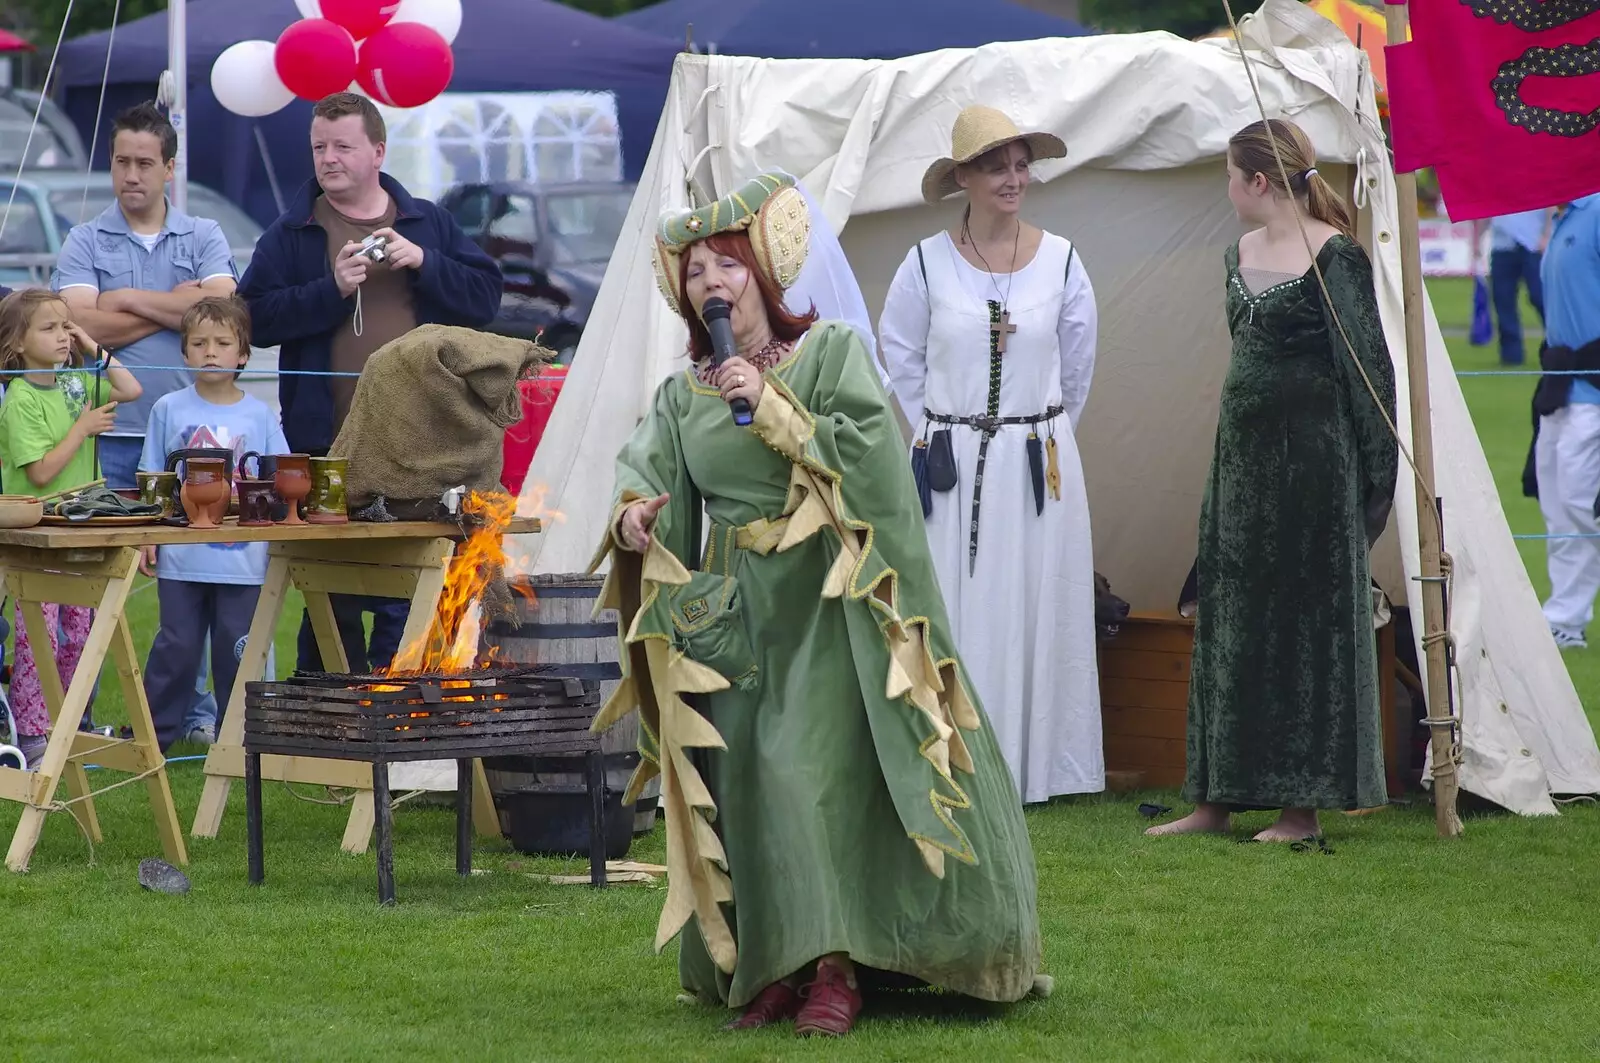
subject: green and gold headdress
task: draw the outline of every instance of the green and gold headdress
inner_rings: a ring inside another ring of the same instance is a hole
[[[759,267],[780,289],[787,290],[797,279],[809,248],[810,220],[806,202],[791,176],[777,172],[760,175],[725,197],[694,210],[670,211],[661,218],[656,240],[655,269],[660,290],[675,313],[682,313],[682,294],[679,288],[679,261],[690,245],[718,233],[747,231]]]

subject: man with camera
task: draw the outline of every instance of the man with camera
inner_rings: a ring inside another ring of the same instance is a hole
[[[386,123],[370,99],[347,92],[330,95],[315,105],[310,133],[315,173],[283,215],[261,236],[239,290],[250,306],[256,345],[279,346],[279,392],[285,438],[293,451],[323,456],[334,441],[349,409],[357,377],[377,349],[425,323],[481,328],[493,320],[501,305],[502,279],[497,265],[472,242],[449,214],[429,201],[412,197],[398,181],[380,171],[386,154]],[[398,650],[408,605],[396,600],[335,596],[335,612],[352,670],[363,671],[386,666]],[[321,665],[308,619],[300,631],[300,667]],[[375,613],[370,653],[363,633],[362,610]]]

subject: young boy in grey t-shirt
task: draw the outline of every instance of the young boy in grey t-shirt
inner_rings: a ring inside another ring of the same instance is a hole
[[[157,568],[161,623],[144,672],[145,689],[162,751],[179,739],[208,635],[219,731],[267,568],[266,543],[213,543],[146,548],[145,566]],[[233,450],[236,471],[239,457],[249,451],[280,455],[288,450],[277,416],[265,403],[241,390],[236,379],[249,357],[250,318],[244,302],[231,297],[202,299],[184,315],[181,332],[185,362],[196,377],[193,386],[163,396],[152,408],[139,470],[163,471],[169,452],[208,446]]]

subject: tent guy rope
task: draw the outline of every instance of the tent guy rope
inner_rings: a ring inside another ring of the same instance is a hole
[[[94,125],[91,131],[91,142],[85,165],[86,173],[93,173],[94,161],[98,146],[98,135],[103,116],[117,26],[120,20],[120,11],[123,0],[116,0],[107,42],[105,66],[102,75]],[[77,222],[81,224],[86,220],[87,202],[90,186],[87,180],[84,186]]]
[[[31,147],[49,91],[75,1],[67,0],[60,30],[47,69],[45,77],[19,160],[16,177],[12,182],[4,213],[0,215],[0,237],[3,237],[27,161]]]

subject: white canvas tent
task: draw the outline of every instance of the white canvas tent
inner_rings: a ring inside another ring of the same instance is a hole
[[[1068,159],[1039,163],[1025,211],[1032,221],[1074,239],[1094,281],[1101,318],[1097,373],[1078,437],[1087,476],[1097,568],[1136,609],[1170,611],[1195,552],[1197,515],[1230,348],[1223,318],[1223,251],[1241,232],[1225,196],[1224,151],[1229,135],[1260,116],[1236,44],[1225,39],[1190,43],[1162,33],[1007,43],[892,60],[767,60],[722,56],[680,55],[661,122],[623,237],[527,480],[564,515],[548,533],[525,542],[535,572],[578,572],[586,566],[610,508],[614,459],[664,375],[683,368],[684,332],[655,291],[650,257],[654,223],[663,209],[719,196],[760,170],[779,166],[801,177],[838,231],[875,316],[897,265],[915,240],[950,223],[957,206],[929,207],[918,196],[926,165],[948,151],[950,123],[961,106],[979,102],[1005,109],[1022,127],[1055,131],[1070,145]],[[1451,618],[1459,665],[1458,709],[1463,718],[1462,787],[1521,814],[1554,813],[1551,794],[1600,793],[1600,752],[1519,557],[1430,307],[1426,327],[1438,492],[1454,569]],[[1294,119],[1310,134],[1335,185],[1354,179],[1365,241],[1373,253],[1382,317],[1397,367],[1401,436],[1410,440],[1395,186],[1364,57],[1337,28],[1292,0],[1271,0],[1240,27],[1269,114]],[[1393,601],[1410,602],[1421,631],[1415,493],[1403,465],[1393,525],[1377,547],[1375,570]]]

